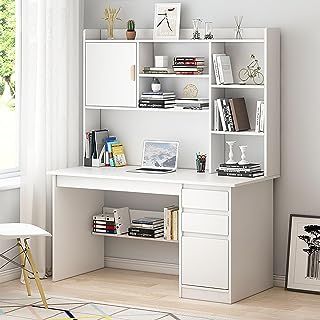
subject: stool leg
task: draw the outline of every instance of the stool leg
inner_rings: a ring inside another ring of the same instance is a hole
[[[25,244],[26,253],[30,263],[30,265],[34,275],[36,284],[42,300],[43,304],[46,309],[48,309],[48,305],[46,299],[45,293],[43,289],[37,268],[33,259],[33,257],[30,248],[28,244],[27,239],[24,240]]]
[[[31,289],[30,280],[28,276],[27,272],[25,269],[26,258],[26,254],[23,248],[22,242],[20,238],[18,238],[17,241],[18,246],[20,255],[20,260],[22,267],[23,265],[22,271],[26,288],[27,290],[28,296],[31,296]]]

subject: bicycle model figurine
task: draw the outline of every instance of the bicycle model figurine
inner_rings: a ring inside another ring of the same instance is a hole
[[[251,58],[254,60],[245,68],[240,69],[239,73],[239,77],[241,81],[245,82],[250,78],[252,78],[253,82],[258,85],[259,85],[263,84],[264,80],[264,77],[261,71],[260,72],[261,68],[258,61],[255,56],[252,53]]]

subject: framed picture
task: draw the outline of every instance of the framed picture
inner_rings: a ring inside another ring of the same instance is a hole
[[[320,216],[312,216],[296,215],[290,215],[289,233],[287,261],[286,289],[290,290],[307,292],[320,293]]]
[[[155,5],[154,22],[154,26],[153,39],[168,39],[175,40],[179,39],[180,23],[181,3],[157,3]]]

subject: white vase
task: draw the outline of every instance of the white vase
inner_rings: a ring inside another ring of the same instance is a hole
[[[160,81],[156,78],[154,78],[151,84],[151,90],[154,92],[159,92],[161,89],[161,85]]]

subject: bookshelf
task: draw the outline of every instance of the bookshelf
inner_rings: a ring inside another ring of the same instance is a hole
[[[179,297],[227,303],[236,302],[273,286],[272,269],[273,248],[272,244],[273,212],[273,179],[280,176],[280,37],[278,29],[260,28],[244,29],[245,40],[233,39],[234,28],[214,29],[215,40],[190,41],[192,30],[182,28],[179,41],[152,40],[152,29],[137,30],[137,40],[129,41],[125,40],[125,30],[115,30],[116,40],[105,40],[106,30],[85,30],[83,42],[83,135],[90,130],[108,128],[124,145],[128,166],[116,168],[110,167],[80,167],[57,170],[50,173],[53,178],[53,280],[57,281],[105,267],[105,254],[118,260],[114,267],[179,274]],[[182,97],[184,87],[189,84],[195,85],[199,92],[198,97],[209,99],[209,110],[161,109],[138,109],[138,100],[142,92],[149,91],[153,75],[142,74],[143,66],[153,66],[154,55],[165,55],[169,57],[190,55],[203,57],[208,67],[204,75],[157,75],[164,91],[174,91],[178,99]],[[163,217],[161,210],[170,204],[179,205],[179,241],[130,237],[126,235],[92,234],[91,218],[105,206],[114,208],[129,207],[140,212],[141,217],[149,215]],[[136,174],[131,172],[137,165],[141,165],[142,149],[144,139],[180,141],[178,165],[179,170],[171,174]],[[252,53],[258,57],[265,80],[263,85],[249,84],[216,85],[211,56],[215,53],[226,53],[231,57],[234,79],[242,66],[247,66]],[[252,130],[238,132],[214,131],[213,107],[215,98],[245,98]],[[248,145],[247,159],[262,164],[266,176],[252,179],[218,176],[215,171],[219,164],[226,161],[228,150],[226,143],[229,139],[236,142],[233,158],[240,159],[239,145]],[[266,104],[266,122],[264,132],[254,132],[256,102],[263,100]],[[197,174],[195,170],[195,156],[197,152],[206,153],[208,157],[207,173]],[[81,252],[74,250],[74,243],[82,248]],[[250,224],[250,237],[244,237]],[[76,233],[68,232],[77,229]]]
[[[142,78],[155,78],[153,77],[160,78],[209,78],[209,74],[190,75],[172,74],[139,74],[139,77]]]
[[[228,159],[226,141],[231,139],[237,142],[234,151],[235,159],[240,159],[240,145],[248,145],[247,160],[261,163],[266,177],[275,178],[280,176],[280,32],[272,28],[252,28],[244,29],[244,39],[233,39],[234,30],[230,28],[215,29],[215,40],[191,40],[192,29],[181,29],[179,40],[152,40],[152,29],[137,29],[137,40],[125,40],[125,30],[115,30],[116,40],[106,40],[105,30],[89,29],[84,31],[84,67],[83,124],[84,132],[94,129],[108,127],[113,134],[118,136],[126,148],[127,160],[130,165],[139,165],[141,160],[142,143],[144,139],[180,140],[181,144],[178,167],[194,169],[194,153],[201,151],[208,154],[207,170],[213,175],[218,165]],[[159,78],[163,91],[174,91],[179,99],[183,94],[183,88],[191,83],[197,86],[200,98],[209,98],[209,110],[187,110],[179,108],[164,109],[148,109],[138,108],[138,100],[142,92],[149,91],[153,76]],[[213,104],[215,99],[245,97],[251,127],[250,131],[231,132],[217,131],[213,130]],[[238,71],[250,62],[250,55],[255,54],[259,60],[264,76],[264,82],[261,86],[250,82],[243,84],[220,85],[216,84],[211,56],[216,53],[225,53],[231,57],[234,79],[238,81]],[[142,74],[143,66],[154,66],[154,55],[167,55],[171,62],[174,56],[185,55],[203,56],[208,67],[203,75],[153,74]],[[256,102],[264,100],[266,111],[264,132],[254,132],[256,107]],[[121,52],[120,58],[111,52]]]
[[[246,84],[246,85],[239,84],[221,85],[213,84],[212,83],[211,88],[220,89],[264,89],[264,85],[250,85]]]

